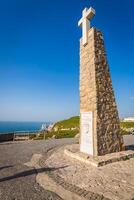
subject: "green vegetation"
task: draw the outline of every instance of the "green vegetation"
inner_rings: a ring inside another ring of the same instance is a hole
[[[130,135],[131,134],[130,131],[124,130],[121,128],[121,135]]]
[[[131,134],[131,129],[134,129],[134,122],[120,122],[122,133],[121,131],[122,135],[127,135]]]
[[[45,138],[48,139],[48,138],[52,138],[52,137],[57,139],[62,138],[72,138],[79,133],[79,120],[80,120],[79,116],[74,116],[76,117],[72,117],[66,120],[63,120],[56,123],[51,131],[45,134]]]
[[[40,140],[44,139],[44,134],[45,133],[41,132],[37,134],[31,134],[29,137],[30,140]]]
[[[56,139],[65,138],[72,138],[79,133],[79,117],[77,116],[75,117],[73,117],[69,119],[60,121],[55,124],[51,131],[47,132],[44,132],[44,131],[37,134],[34,134],[30,135],[30,139],[33,140],[38,140],[54,138]],[[56,127],[56,131],[55,129]]]
[[[61,121],[56,123],[54,127],[58,127],[56,128],[61,129],[64,128],[62,129],[71,128],[69,129],[77,127],[79,130],[80,117],[78,116],[74,116],[76,117],[73,117],[69,119]],[[134,128],[134,122],[120,122],[121,128],[127,128],[125,129]]]
[[[121,128],[127,128],[125,129],[134,128],[134,122],[121,122]]]
[[[130,158],[127,156],[126,156],[122,159],[125,161],[129,160]]]
[[[36,135],[36,134],[30,136],[30,139],[37,140],[43,139],[55,138],[57,139],[62,138],[72,138],[79,133],[80,116],[76,116],[69,119],[60,121],[55,124],[51,131],[47,132],[48,133],[41,132],[41,133]],[[121,133],[122,135],[126,135],[130,134],[130,130],[128,129],[134,128],[134,122],[121,122]],[[45,138],[44,138],[44,134],[45,134]]]
[[[79,120],[80,120],[79,116],[76,116],[69,119],[65,120],[63,120],[61,121],[56,123],[54,127],[57,127],[59,129],[67,129],[71,128],[69,129],[74,128],[78,128],[79,130]]]
[[[68,130],[66,131],[62,131],[50,132],[46,133],[45,138],[46,139],[53,138],[57,139],[64,138],[71,138],[76,137],[74,136],[78,134],[78,130],[74,130],[70,131],[72,130]]]

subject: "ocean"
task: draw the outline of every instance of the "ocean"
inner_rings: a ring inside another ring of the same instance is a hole
[[[41,130],[42,124],[50,124],[46,122],[0,122],[0,134],[10,133],[12,132],[27,131],[31,132],[33,131],[37,131]]]

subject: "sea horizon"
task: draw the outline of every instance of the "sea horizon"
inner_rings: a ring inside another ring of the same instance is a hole
[[[29,132],[33,131],[37,131],[41,130],[42,124],[49,124],[52,122],[36,121],[0,121],[0,134],[5,134],[14,132],[29,131]]]

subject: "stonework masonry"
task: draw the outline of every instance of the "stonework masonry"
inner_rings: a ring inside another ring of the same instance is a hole
[[[82,43],[82,38],[80,41],[80,112],[93,112],[93,146],[94,156],[99,156],[111,153],[116,152],[122,151],[124,147],[123,143],[123,139],[120,133],[120,123],[118,113],[111,81],[109,67],[106,56],[103,36],[101,32],[95,28],[91,28],[88,33],[88,44],[84,47]]]

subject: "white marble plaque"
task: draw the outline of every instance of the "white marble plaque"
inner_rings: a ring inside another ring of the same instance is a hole
[[[93,155],[93,113],[91,112],[82,112],[81,115],[81,134],[80,149],[81,152],[86,153],[92,155]]]

